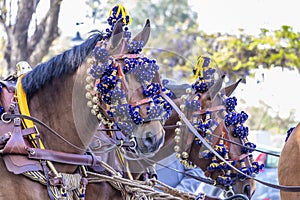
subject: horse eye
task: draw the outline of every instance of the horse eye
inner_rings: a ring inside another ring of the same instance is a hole
[[[236,173],[232,173],[231,176],[231,178],[236,178],[237,176],[237,174]]]

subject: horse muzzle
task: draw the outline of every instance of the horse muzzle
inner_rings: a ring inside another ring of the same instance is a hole
[[[152,154],[156,153],[162,146],[164,144],[164,140],[165,134],[164,130],[161,130],[162,132],[158,134],[151,131],[145,131],[143,134],[141,138],[137,138],[137,150],[141,153],[145,155]]]

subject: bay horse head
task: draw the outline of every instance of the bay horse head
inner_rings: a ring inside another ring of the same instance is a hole
[[[31,115],[43,122],[61,135],[64,140],[52,134],[44,127],[37,124],[37,126],[40,131],[42,140],[46,149],[70,153],[81,154],[85,153],[95,133],[99,123],[97,118],[93,116],[88,106],[85,98],[86,92],[85,88],[87,75],[86,72],[90,66],[89,61],[91,53],[97,42],[103,39],[103,35],[99,33],[93,35],[81,44],[74,47],[52,58],[48,61],[37,65],[33,70],[25,74],[22,78],[22,86],[26,94]],[[73,172],[77,166],[58,165],[58,170],[69,172]]]
[[[247,114],[243,112],[239,113],[235,111],[236,101],[236,97],[229,97],[241,80],[223,89],[223,83],[224,75],[219,75],[215,77],[216,73],[215,69],[209,68],[209,58],[204,58],[203,65],[197,81],[192,86],[192,90],[187,88],[187,94],[175,100],[187,118],[198,132],[213,148],[218,154],[223,156],[224,159],[241,171],[250,176],[258,173],[261,167],[257,162],[254,162],[251,154],[252,150],[246,147],[255,148],[255,145],[247,140],[248,128],[243,125],[247,118]],[[166,131],[166,137],[165,146],[162,147],[162,151],[172,153],[168,149],[173,147],[177,157],[182,161],[180,162],[188,167],[199,167],[204,171],[206,176],[215,181],[216,185],[226,190],[225,196],[228,197],[235,194],[244,194],[250,199],[255,190],[255,181],[237,172],[228,165],[219,159],[216,155],[206,148],[200,140],[191,133],[184,123],[181,123],[175,112],[166,123],[166,126],[171,125]],[[176,124],[176,119],[178,122],[175,129],[172,125]]]
[[[93,51],[95,61],[92,65],[90,72],[90,76],[94,81],[88,83],[87,86],[89,93],[87,97],[90,99],[89,105],[92,109],[92,111],[99,119],[104,127],[110,129],[119,129],[121,133],[115,139],[124,141],[130,139],[133,144],[131,147],[138,155],[152,155],[159,150],[164,141],[164,130],[162,124],[170,116],[170,109],[158,93],[162,90],[158,70],[159,68],[155,60],[150,59],[143,55],[141,51],[148,41],[150,33],[150,21],[147,20],[143,30],[131,39],[131,35],[127,27],[125,29],[123,18],[114,21],[111,31],[107,35],[107,39],[99,42]],[[92,84],[96,84],[96,92],[92,90]]]
[[[226,89],[223,93],[218,91],[207,103],[203,102],[199,103],[204,105],[208,103],[209,107],[201,107],[199,112],[193,112],[193,116],[191,119],[195,127],[218,154],[222,156],[226,161],[247,175],[250,176],[257,174],[261,168],[259,164],[253,160],[252,152],[255,145],[247,140],[248,132],[248,128],[243,125],[249,116],[244,112],[239,113],[235,110],[236,102],[236,97],[227,97],[232,93],[231,89],[235,89],[239,81],[238,82]],[[255,190],[255,181],[241,174],[230,167],[227,163],[222,161],[210,150],[206,150],[201,141],[196,137],[190,145],[190,157],[187,159],[183,159],[188,166],[199,166],[205,173],[205,175],[215,181],[216,185],[224,189],[225,189],[225,197],[229,197],[235,194],[244,194],[250,199]],[[195,115],[198,115],[198,120]]]

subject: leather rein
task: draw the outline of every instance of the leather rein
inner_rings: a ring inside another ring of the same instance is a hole
[[[275,153],[268,152],[260,149],[254,148],[247,146],[245,146],[241,144],[228,139],[212,133],[210,133],[210,135],[219,139],[221,139],[231,144],[233,144],[252,151],[255,151],[263,153],[274,156],[279,157],[281,156]],[[164,126],[164,129],[169,129],[180,128],[181,126],[185,126],[184,124],[182,125],[168,125]]]

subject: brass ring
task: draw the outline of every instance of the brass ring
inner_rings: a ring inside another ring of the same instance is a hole
[[[1,121],[3,121],[3,122],[8,124],[9,123],[11,122],[11,119],[7,120],[4,119],[4,115],[8,113],[6,112],[2,114],[1,117]]]

